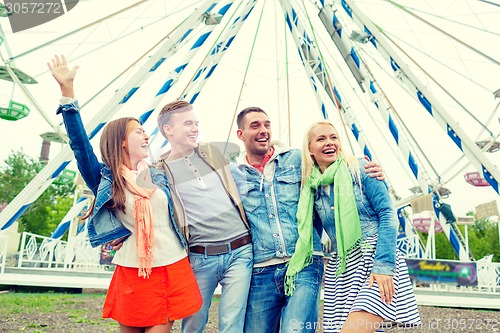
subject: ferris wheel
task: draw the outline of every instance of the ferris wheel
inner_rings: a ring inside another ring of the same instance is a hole
[[[228,0],[192,1],[147,0],[143,1],[124,1],[120,8],[104,8],[95,1],[82,2],[71,11],[50,23],[49,29],[68,27],[64,33],[54,33],[37,43],[16,43],[17,36],[0,30],[0,50],[3,62],[0,68],[1,90],[6,102],[0,105],[0,119],[3,129],[9,121],[29,123],[34,111],[50,129],[45,139],[65,143],[65,137],[47,99],[50,74],[39,66],[57,50],[66,53],[69,62],[80,65],[79,82],[86,82],[86,89],[77,89],[89,138],[98,137],[100,129],[115,116],[136,115],[151,134],[152,160],[168,145],[157,133],[155,116],[164,103],[175,99],[185,99],[195,104],[206,141],[236,141],[233,125],[236,112],[249,105],[262,105],[273,121],[273,137],[300,148],[305,127],[312,121],[327,118],[333,122],[354,154],[368,156],[382,165],[397,207],[403,238],[418,250],[415,256],[434,256],[432,247],[422,245],[416,230],[445,233],[460,260],[473,259],[456,224],[457,219],[446,199],[455,195],[471,199],[472,191],[485,190],[498,197],[500,176],[498,150],[500,88],[497,81],[500,76],[499,29],[494,23],[500,16],[499,7],[485,1],[450,1],[418,8],[408,1],[303,1]],[[61,150],[32,181],[0,214],[0,230],[8,229],[53,181],[71,181],[77,175],[67,168],[74,156],[66,144]],[[85,205],[80,199],[52,236],[60,237]],[[94,18],[78,24],[72,22],[80,9]],[[458,181],[469,186],[470,190],[455,192],[450,185]],[[0,7],[1,24],[5,28],[8,19],[5,7]],[[22,65],[32,68],[34,62],[39,64],[32,76]]]

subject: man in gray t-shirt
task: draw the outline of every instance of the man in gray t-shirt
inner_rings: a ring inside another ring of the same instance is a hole
[[[166,172],[173,196],[182,199],[174,203],[176,214],[187,214],[188,226],[179,226],[185,231],[189,246],[189,259],[203,297],[203,305],[200,311],[182,321],[182,331],[186,333],[203,332],[207,322],[212,296],[218,284],[222,286],[222,291],[219,306],[219,332],[243,332],[244,321],[253,262],[251,239],[249,229],[239,195],[227,164],[219,150],[214,145],[197,143],[198,129],[198,121],[190,103],[183,101],[175,101],[164,106],[158,117],[158,128],[165,138],[170,142],[171,150],[160,157],[156,166]]]
[[[241,217],[228,196],[218,176],[202,159],[198,154],[194,152],[181,158],[173,160],[167,160],[167,165],[171,170],[176,187],[184,204],[189,221],[189,243],[190,247],[196,246],[215,245],[219,245],[226,244],[232,240],[240,238],[248,234],[248,230],[243,223],[228,223],[231,221],[240,221]]]

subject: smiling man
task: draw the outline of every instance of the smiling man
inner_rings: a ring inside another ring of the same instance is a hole
[[[231,164],[231,171],[238,188],[252,232],[254,255],[254,265],[250,287],[245,323],[245,333],[264,332],[268,333],[289,332],[315,332],[317,325],[320,290],[323,273],[322,246],[321,242],[322,226],[319,220],[314,220],[312,262],[299,272],[294,281],[295,289],[292,296],[285,295],[285,276],[288,261],[294,253],[299,233],[296,215],[301,187],[301,150],[292,149],[278,142],[271,142],[271,123],[265,111],[258,107],[250,107],[241,111],[237,117],[237,137],[244,142],[246,154],[239,165]],[[367,171],[373,177],[382,177],[381,170],[376,163],[369,163]]]
[[[288,148],[277,142],[271,143],[271,123],[266,113],[258,107],[250,107],[241,111],[237,118],[237,137],[244,142],[246,154],[241,164],[230,167],[241,196],[248,220],[251,226],[254,251],[254,264],[245,322],[245,332],[251,333],[256,332],[276,333],[280,332],[314,332],[318,316],[319,293],[323,272],[322,247],[320,239],[322,225],[316,225],[313,237],[314,250],[313,263],[300,272],[295,281],[296,289],[292,296],[286,296],[284,290],[284,278],[286,271],[286,263],[294,253],[298,235],[296,215],[301,183],[301,150]]]
[[[189,258],[203,298],[203,305],[200,311],[182,321],[182,331],[186,333],[202,333],[207,323],[213,293],[219,283],[222,287],[219,309],[219,332],[242,333],[253,261],[251,239],[249,228],[236,186],[231,176],[228,165],[218,148],[210,144],[198,144],[198,120],[191,104],[185,101],[175,101],[164,106],[158,117],[158,128],[171,145],[171,151],[161,156],[156,166],[167,174],[174,198],[180,196],[181,200],[174,201],[176,214],[187,214],[188,226],[182,226],[189,244]]]

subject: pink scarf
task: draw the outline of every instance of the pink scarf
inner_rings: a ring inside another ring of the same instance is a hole
[[[150,199],[156,188],[148,189],[138,186],[136,180],[136,175],[128,168],[124,165],[121,165],[120,170],[121,176],[125,179],[127,188],[134,196],[134,206],[133,217],[136,223],[135,225],[136,231],[136,243],[139,266],[138,276],[141,277],[148,278],[152,270],[152,265],[154,242],[153,215],[152,207]],[[139,172],[149,167],[145,161],[140,161],[138,165],[138,170]],[[142,173],[148,175],[150,173]]]

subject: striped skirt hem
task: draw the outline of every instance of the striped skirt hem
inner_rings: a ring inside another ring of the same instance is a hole
[[[353,311],[364,311],[383,318],[383,323],[374,331],[383,332],[383,327],[412,327],[421,325],[419,313],[407,267],[404,259],[398,251],[396,255],[396,271],[393,276],[394,283],[396,292],[391,303],[387,304],[382,301],[376,281],[370,289],[368,283],[373,265],[377,238],[376,236],[367,238],[366,242],[369,246],[359,246],[353,249],[347,258],[346,271],[339,276],[334,275],[339,264],[338,257],[334,254],[326,266],[324,297],[324,313],[323,326],[324,332],[339,332],[347,317]]]

